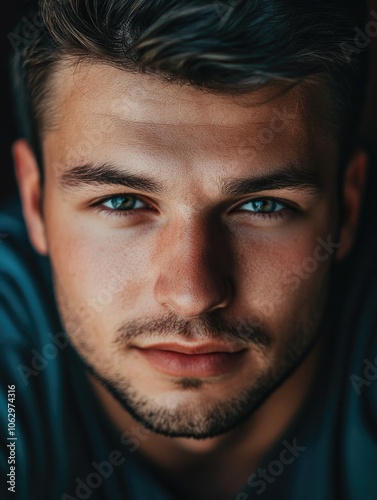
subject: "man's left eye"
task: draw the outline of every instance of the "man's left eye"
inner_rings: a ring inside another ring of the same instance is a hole
[[[144,208],[147,206],[145,202],[134,196],[130,195],[122,195],[120,196],[115,196],[108,199],[102,202],[102,206],[112,211],[128,211],[140,208]]]
[[[271,213],[278,212],[286,208],[286,206],[276,200],[272,199],[264,198],[256,199],[249,201],[241,206],[242,210],[246,210],[249,211],[263,214],[267,214]]]

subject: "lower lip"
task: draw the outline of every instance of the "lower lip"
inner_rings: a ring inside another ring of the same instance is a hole
[[[246,351],[244,350],[233,353],[220,352],[201,354],[186,354],[173,351],[153,349],[137,349],[145,357],[146,357],[150,364],[159,371],[172,376],[197,377],[211,377],[220,375],[230,371],[240,362]]]

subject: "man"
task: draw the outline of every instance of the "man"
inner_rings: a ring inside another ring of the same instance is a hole
[[[370,289],[351,333],[338,313],[347,303],[340,287],[342,270],[355,242],[366,182],[367,157],[356,141],[365,72],[365,54],[355,46],[355,20],[363,25],[364,14],[356,2],[289,2],[119,1],[39,1],[42,17],[33,17],[38,29],[21,42],[22,21],[14,39],[20,46],[13,60],[15,91],[23,133],[12,149],[28,235],[40,258],[28,248],[15,205],[3,212],[2,233],[10,235],[2,242],[2,369],[9,416],[2,466],[8,476],[7,493],[25,499],[245,499],[254,498],[295,499],[376,498],[376,352],[370,345],[375,297]],[[358,341],[352,345],[356,327]]]

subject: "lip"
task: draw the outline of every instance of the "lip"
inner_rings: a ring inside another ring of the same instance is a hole
[[[153,344],[145,346],[139,346],[140,349],[148,349],[168,351],[190,355],[194,355],[216,353],[225,353],[232,354],[240,351],[245,349],[245,347],[238,344],[233,346],[228,344],[212,343],[192,345],[193,344],[166,343],[162,344],[160,343],[158,344]]]
[[[192,346],[188,346],[180,344],[159,344],[136,349],[154,369],[165,374],[176,377],[194,377],[201,378],[218,376],[234,370],[241,363],[247,349],[231,350],[229,346],[211,344]]]

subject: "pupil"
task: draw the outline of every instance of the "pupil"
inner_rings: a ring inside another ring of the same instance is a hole
[[[256,211],[269,211],[273,210],[273,202],[270,200],[256,200],[254,203],[254,207]]]
[[[112,205],[114,209],[125,208],[130,208],[128,207],[132,206],[132,201],[130,198],[122,197],[117,197],[119,198],[114,198],[112,201]]]

